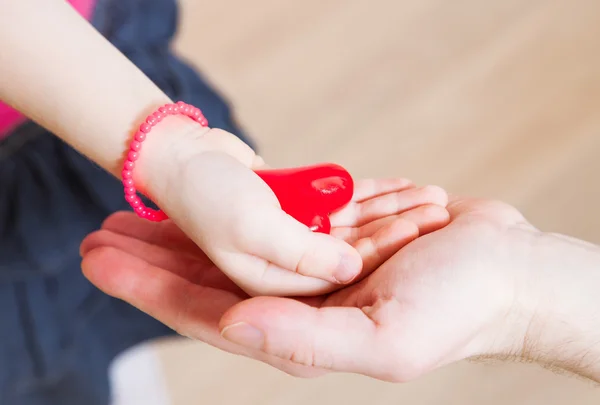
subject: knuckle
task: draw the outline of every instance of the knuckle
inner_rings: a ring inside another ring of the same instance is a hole
[[[294,363],[302,366],[313,367],[315,364],[313,353],[309,350],[303,349],[295,349],[290,354],[289,360]]]
[[[318,257],[317,246],[313,244],[309,244],[306,248],[300,255],[297,261],[295,261],[293,271],[299,274],[308,276],[312,275],[316,268],[315,266],[316,264],[315,258]]]
[[[307,347],[302,348],[297,348],[291,352],[289,356],[289,360],[293,363],[300,366],[312,368],[317,368],[331,370],[333,367],[333,362],[331,356],[316,353],[313,348]]]

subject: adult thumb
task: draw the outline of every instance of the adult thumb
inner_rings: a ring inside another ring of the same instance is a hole
[[[343,372],[352,372],[384,379],[392,367],[383,342],[387,337],[385,331],[380,328],[359,308],[337,307],[315,308],[293,299],[274,297],[257,297],[239,303],[226,312],[221,319],[219,326],[223,337],[232,342],[245,347],[259,350],[267,354],[285,359],[301,365]]]

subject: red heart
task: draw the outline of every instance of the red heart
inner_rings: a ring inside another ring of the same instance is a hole
[[[314,231],[329,234],[331,227],[329,219],[330,214],[340,209],[350,202],[354,191],[354,185],[352,177],[343,167],[333,164],[323,164],[297,168],[255,171],[273,191],[280,203],[282,209],[287,213]]]

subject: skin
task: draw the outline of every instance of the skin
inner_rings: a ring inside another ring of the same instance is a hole
[[[326,370],[351,371],[390,381],[407,381],[442,365],[464,358],[484,356],[514,356],[539,361],[599,380],[598,357],[599,248],[561,236],[541,233],[528,224],[516,210],[499,203],[456,199],[450,207],[451,225],[408,244],[420,233],[426,233],[444,222],[440,189],[428,188],[430,195],[407,212],[394,197],[364,225],[364,211],[348,209],[340,218],[334,236],[315,235],[281,211],[275,197],[251,170],[262,166],[262,160],[232,135],[215,129],[203,129],[177,117],[164,120],[146,141],[135,171],[137,186],[164,209],[174,222],[154,225],[120,213],[107,221],[102,232],[92,235],[82,247],[84,273],[107,293],[127,300],[188,336],[264,361],[296,375],[316,375]],[[0,59],[12,62],[0,64],[0,98],[41,124],[108,171],[118,176],[127,143],[141,119],[169,98],[64,2],[40,0],[1,1],[0,21]],[[331,295],[308,299],[265,297],[251,298],[247,295],[310,295],[340,288],[333,282],[351,273],[363,281]],[[386,188],[386,194],[403,191],[399,184]],[[366,206],[359,197],[353,206]],[[377,196],[367,193],[369,202]]]
[[[83,268],[89,279],[107,293],[126,300],[189,337],[265,362],[296,376],[311,377],[332,371],[357,373],[386,381],[401,382],[412,380],[441,366],[461,360],[488,357],[534,361],[600,381],[600,318],[598,314],[600,279],[600,248],[574,239],[537,230],[514,208],[501,202],[453,197],[448,206],[451,221],[444,228],[431,227],[425,236],[405,238],[406,243],[399,241],[411,226],[401,222],[386,238],[397,250],[375,260],[371,254],[364,255],[368,271],[362,281],[327,295],[302,299],[275,297],[246,297],[207,262],[191,274],[174,265],[176,253],[162,253],[149,257],[149,246],[166,248],[171,244],[147,223],[137,234],[147,236],[134,242],[130,239],[117,244],[115,235],[125,232],[115,221],[107,221],[105,237],[92,236],[85,242]],[[427,222],[428,212],[416,213],[416,209],[410,210],[413,224]],[[337,232],[344,235],[361,233],[356,230]],[[173,235],[183,236],[172,228]]]
[[[333,282],[339,285],[349,282],[363,270],[360,253],[343,239],[314,233],[282,211],[273,192],[252,170],[265,167],[262,159],[233,135],[218,129],[204,128],[184,117],[168,117],[155,127],[144,143],[134,173],[134,181],[138,189],[153,200],[221,270],[249,294],[303,295],[327,291]],[[29,0],[0,0],[0,59],[11,63],[0,63],[0,99],[22,112],[115,176],[120,176],[124,156],[139,124],[150,112],[171,100],[136,67],[104,38],[65,1]],[[445,204],[445,196],[438,190],[430,190],[429,199],[422,203]],[[398,213],[385,211],[381,218]]]
[[[165,323],[183,335],[198,339],[229,351],[255,357],[296,375],[314,375],[315,369],[296,364],[253,349],[247,349],[227,341],[220,334],[219,321],[227,311],[249,299],[248,295],[228,278],[176,225],[169,221],[157,224],[142,220],[129,213],[118,213],[107,219],[101,230],[87,237],[81,245],[83,274],[106,293],[127,301]],[[432,194],[439,195],[441,191],[432,187],[416,188],[410,181],[400,179],[385,181],[357,181],[354,201],[343,210],[332,216],[333,235],[346,240],[356,248],[364,261],[363,271],[359,278],[366,277],[395,252],[421,235],[443,227],[448,221],[448,213],[443,206],[446,202],[445,193],[437,198],[443,197],[442,205],[424,203]],[[297,302],[318,303],[320,298],[306,297]],[[396,212],[374,222],[369,219],[381,217],[386,212]],[[390,191],[395,185],[405,185],[400,191]],[[337,289],[340,285],[328,284],[327,289]]]

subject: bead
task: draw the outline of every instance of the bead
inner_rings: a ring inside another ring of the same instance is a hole
[[[157,108],[157,110],[147,116],[145,120],[140,124],[139,128],[130,144],[130,149],[127,154],[127,158],[123,164],[123,169],[121,174],[125,197],[139,217],[158,222],[169,218],[162,210],[153,210],[145,206],[138,196],[133,179],[133,171],[135,167],[135,161],[139,158],[142,144],[146,139],[148,134],[152,129],[156,125],[169,115],[185,115],[204,126],[208,126],[208,122],[199,109],[182,101],[174,103],[168,103]]]
[[[139,157],[139,153],[134,151],[130,151],[127,156],[129,161],[133,161],[132,162],[136,161]]]
[[[142,144],[141,143],[137,141],[133,141],[130,146],[130,149],[133,151],[138,152],[141,148]]]

